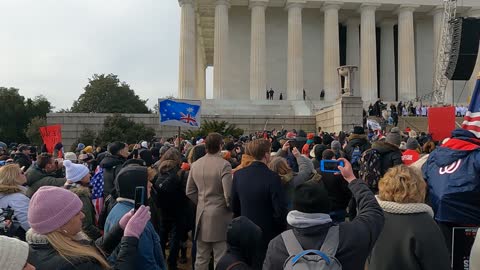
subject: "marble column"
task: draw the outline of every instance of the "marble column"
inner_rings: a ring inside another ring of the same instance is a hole
[[[196,67],[196,29],[194,5],[193,0],[180,0],[179,3],[181,7],[181,19],[180,40],[179,63],[178,98],[195,98],[195,89],[196,83],[195,79],[196,75],[195,71]]]
[[[261,100],[265,99],[266,79],[266,42],[265,19],[265,10],[269,0],[250,0],[251,16],[251,36],[250,59],[250,100]]]
[[[405,101],[414,99],[417,97],[416,84],[416,72],[415,53],[414,32],[413,11],[419,6],[413,5],[401,5],[398,11],[398,99],[401,101]]]
[[[376,10],[381,4],[365,3],[361,5],[361,43],[360,47],[361,51],[360,66],[360,84],[362,100],[366,103],[372,103],[376,101],[378,97],[377,72],[376,42],[376,36],[375,13]]]
[[[480,47],[479,49],[475,67],[470,79],[468,82],[466,87],[470,94],[469,95],[470,97],[473,93],[473,89],[474,89],[477,78],[478,75],[479,77],[480,69]],[[471,18],[472,17],[480,18],[480,7],[476,8],[472,8],[469,12],[468,14]]]
[[[396,101],[396,96],[395,65],[394,42],[394,26],[397,22],[394,20],[385,20],[380,23],[381,29],[381,37],[380,78],[380,98],[385,101]]]
[[[359,18],[350,18],[346,20],[347,32],[346,65],[353,65],[359,67],[360,63],[360,33],[359,29],[360,25],[360,21]],[[354,77],[354,81],[352,86],[354,91],[353,91],[355,96],[361,96],[360,89],[360,80],[357,71]]]
[[[204,48],[200,42],[198,42],[197,45],[197,53],[196,82],[196,94],[195,98],[203,100],[206,99],[206,63],[205,59]]]
[[[324,12],[324,67],[323,69],[324,73],[324,80],[325,100],[328,102],[333,102],[340,96],[340,88],[337,68],[340,64],[339,43],[338,11],[343,3],[334,1],[324,2],[323,10]]]
[[[302,9],[306,1],[299,1],[287,0],[286,7],[288,10],[288,46],[287,69],[287,100],[303,100],[303,95],[304,82],[303,79],[303,51],[302,18]]]
[[[227,71],[228,59],[229,33],[229,27],[228,12],[230,4],[229,0],[216,0],[215,14],[214,39],[214,59],[213,99],[224,99],[228,85]]]

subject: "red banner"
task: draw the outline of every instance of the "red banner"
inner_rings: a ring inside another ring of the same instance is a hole
[[[46,144],[47,150],[49,153],[53,153],[54,148],[56,144],[62,141],[61,126],[62,125],[49,125],[51,126],[40,127],[40,131],[44,144]]]
[[[429,132],[432,136],[433,140],[438,141],[442,141],[443,139],[451,137],[451,133],[455,128],[455,107],[431,107],[428,111],[428,128]]]

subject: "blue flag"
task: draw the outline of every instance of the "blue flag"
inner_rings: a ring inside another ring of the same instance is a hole
[[[473,93],[468,110],[464,118],[464,122],[462,124],[462,128],[467,130],[474,134],[478,138],[480,138],[480,73],[477,78],[476,84]]]
[[[201,102],[193,100],[175,100],[167,99],[165,100],[159,100],[159,108],[160,124],[163,125],[175,126],[186,127],[200,127],[200,114]]]

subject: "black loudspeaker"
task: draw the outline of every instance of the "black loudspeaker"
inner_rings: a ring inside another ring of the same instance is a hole
[[[447,69],[445,74],[448,79],[453,80],[469,80],[475,67],[479,47],[480,33],[480,19],[476,18],[469,18],[459,17],[450,21],[453,32],[451,52]]]

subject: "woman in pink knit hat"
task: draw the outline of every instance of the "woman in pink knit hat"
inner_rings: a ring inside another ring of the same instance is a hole
[[[73,193],[63,188],[48,186],[44,186],[39,189],[31,199],[28,217],[31,228],[27,233],[26,237],[31,249],[29,261],[37,270],[48,269],[83,269],[87,270],[104,269],[135,269],[135,263],[138,240],[150,218],[150,212],[148,207],[141,206],[135,213],[129,212],[123,216],[116,228],[107,235],[92,242],[82,231],[82,221],[85,216],[82,212],[82,201]],[[111,253],[118,246],[120,247],[119,258],[113,266],[108,263],[105,256]]]

